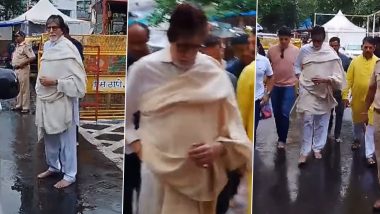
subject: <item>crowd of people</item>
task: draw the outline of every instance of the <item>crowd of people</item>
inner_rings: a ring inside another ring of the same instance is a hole
[[[177,6],[171,16],[167,33],[170,45],[151,54],[147,44],[150,33],[146,25],[136,22],[128,25],[128,66],[126,104],[126,117],[124,187],[124,213],[131,214],[137,209],[141,214],[160,213],[225,213],[236,201],[233,197],[240,191],[244,191],[240,187],[249,183],[252,165],[253,107],[256,37],[255,32],[244,35],[239,35],[229,41],[217,37],[210,33],[206,16],[202,10],[192,5],[184,3]],[[226,48],[233,50],[234,56],[227,61],[224,55]],[[134,192],[138,192],[137,199],[139,206],[135,207]],[[247,192],[244,196],[245,205],[250,204]],[[247,213],[251,208],[245,207]]]
[[[379,55],[380,45],[379,38],[365,37],[362,41],[362,54],[352,59],[341,53],[340,38],[333,37],[326,41],[326,33],[324,28],[316,25],[311,31],[311,42],[303,44],[301,48],[296,47],[291,43],[292,33],[290,29],[284,26],[278,30],[279,44],[269,48],[266,57],[259,54],[256,59],[256,80],[255,101],[256,105],[255,124],[255,132],[263,114],[261,113],[264,105],[271,100],[278,138],[277,148],[281,150],[286,148],[292,110],[295,110],[302,125],[300,137],[300,154],[298,162],[300,167],[306,164],[311,153],[315,159],[322,159],[322,154],[334,123],[335,127],[332,136],[335,143],[342,143],[341,134],[344,109],[350,107],[352,111],[353,138],[351,146],[353,151],[358,150],[361,145],[365,145],[365,153],[368,166],[374,166],[378,163],[379,185],[380,183],[380,129],[379,124],[380,104],[379,76],[380,66]],[[380,200],[374,204],[374,209],[380,210]]]

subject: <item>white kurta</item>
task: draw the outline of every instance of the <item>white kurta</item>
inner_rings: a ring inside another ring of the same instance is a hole
[[[48,167],[48,171],[57,172],[63,171],[64,175],[63,179],[69,182],[75,182],[77,171],[77,144],[76,127],[79,126],[79,99],[84,93],[82,86],[86,79],[80,79],[81,86],[78,86],[78,82],[72,81],[72,79],[58,79],[59,83],[57,87],[58,93],[62,93],[62,96],[67,96],[68,105],[64,112],[56,112],[55,116],[60,113],[72,116],[69,119],[70,123],[64,131],[57,133],[49,133],[43,125],[46,120],[40,118],[42,117],[49,117],[46,119],[54,119],[54,115],[46,115],[45,109],[40,109],[36,109],[36,122],[40,129],[42,130],[44,139],[46,160]],[[66,43],[73,52],[71,57],[76,59],[78,64],[79,64],[78,69],[84,68],[81,59],[78,57],[79,53],[76,48],[71,47],[71,43]],[[48,51],[56,46],[60,42],[69,42],[67,41],[61,41],[66,39],[61,37],[57,42],[49,42],[45,44],[44,51]],[[84,73],[84,70],[76,70],[72,72],[80,73],[81,78],[85,78]],[[38,97],[37,100],[41,104],[36,107],[38,108],[44,107],[40,102],[45,102]],[[49,71],[43,70],[45,76],[48,71],[52,73],[49,75],[54,75],[53,73],[58,71]],[[45,89],[39,84],[35,87],[41,90]],[[55,125],[64,122],[62,121],[55,121]],[[72,88],[67,92],[68,85]],[[76,90],[81,91],[76,95]],[[82,89],[74,88],[76,86]],[[41,76],[41,70],[39,74]],[[41,121],[45,121],[42,124]]]
[[[306,156],[313,150],[315,152],[320,152],[324,147],[327,140],[328,130],[328,126],[331,110],[337,104],[333,94],[333,89],[341,89],[345,83],[344,72],[340,58],[328,44],[324,44],[320,50],[316,50],[311,44],[301,48],[300,53],[296,61],[295,70],[299,72],[301,68],[300,85],[299,97],[297,103],[297,112],[300,113],[303,124],[302,144],[300,154]],[[324,83],[317,85],[311,81],[315,77],[330,78],[332,85]]]
[[[139,213],[144,214],[155,213],[159,214],[172,213],[176,210],[181,213],[210,213],[214,208],[217,196],[225,184],[226,176],[221,173],[225,164],[233,166],[235,162],[248,163],[245,155],[233,156],[235,161],[224,161],[214,165],[207,171],[196,166],[188,159],[187,152],[189,147],[188,142],[211,142],[212,138],[207,141],[196,141],[192,139],[208,138],[218,129],[219,125],[224,127],[224,123],[197,116],[215,109],[217,105],[221,111],[225,103],[224,99],[227,94],[234,94],[227,75],[216,64],[212,64],[205,55],[198,55],[195,64],[189,71],[183,70],[173,65],[168,48],[146,57],[132,65],[128,78],[126,100],[126,142],[131,143],[142,138],[142,156],[143,162],[141,175],[142,179],[140,197]],[[240,148],[250,156],[251,152],[250,148],[251,144],[245,132],[241,121],[232,120],[226,131],[239,126],[237,133],[236,131],[227,136],[231,137],[231,142],[224,143],[228,157],[237,153],[234,149],[234,139],[244,139]],[[140,129],[136,131],[133,122],[133,114],[141,110],[141,120]],[[198,126],[191,130],[185,124],[197,124],[208,125],[211,129],[203,129],[194,134]],[[233,111],[228,107],[234,114],[230,117],[240,119],[235,99]],[[203,108],[200,112],[199,104],[206,101],[210,102],[208,108]],[[174,127],[168,128],[167,132],[162,129],[176,123],[183,131]],[[224,83],[217,85],[215,93],[209,93],[214,83]],[[219,115],[221,121],[230,119]],[[163,116],[167,110],[171,111],[170,115]],[[210,173],[218,176],[209,179]],[[187,174],[191,168],[194,174]],[[206,115],[215,115],[215,111]],[[211,83],[206,84],[204,78]],[[179,121],[175,120],[179,117],[183,118]],[[174,111],[171,107],[178,107]],[[219,87],[225,87],[221,91]],[[210,97],[217,99],[213,101]],[[228,100],[232,97],[228,96]]]
[[[46,161],[49,167],[48,171],[57,172],[63,171],[64,175],[63,179],[70,182],[75,182],[76,178],[77,170],[77,141],[76,128],[79,124],[79,117],[78,98],[72,98],[73,108],[73,120],[71,127],[62,133],[58,134],[45,134],[44,138],[46,158]]]

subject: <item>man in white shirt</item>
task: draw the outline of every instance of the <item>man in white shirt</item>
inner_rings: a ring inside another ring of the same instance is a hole
[[[53,186],[59,189],[67,187],[76,181],[77,167],[77,149],[76,128],[79,124],[79,98],[84,97],[86,90],[86,74],[82,60],[79,52],[72,42],[65,38],[63,31],[65,24],[63,18],[58,15],[52,15],[47,19],[46,26],[50,40],[44,44],[44,51],[41,60],[41,64],[37,79],[36,88],[36,123],[38,130],[38,137],[40,140],[43,136],[45,146],[46,160],[48,169],[37,176],[40,180],[58,173],[62,172],[64,175],[62,179]]]
[[[133,152],[131,148],[127,145],[125,145],[124,172],[124,197],[123,210],[125,214],[133,214],[133,194],[135,190],[138,196],[140,190],[141,176],[140,177],[141,164],[137,154]],[[141,58],[149,54],[149,49],[147,43],[149,40],[150,32],[148,26],[141,23],[136,22],[128,26],[128,38],[127,67],[127,72],[129,71],[129,67]],[[139,123],[139,112],[134,112],[133,123],[135,125],[135,129],[138,129]]]
[[[272,67],[270,62],[268,58],[257,53],[256,58],[256,78],[255,85],[256,83],[255,94],[255,120],[254,141],[254,143],[255,147],[257,143],[256,138],[257,134],[256,131],[259,124],[259,122],[261,118],[261,108],[269,103],[270,97],[270,93],[266,90],[266,86],[264,82],[265,81],[267,85],[271,84],[273,73]]]

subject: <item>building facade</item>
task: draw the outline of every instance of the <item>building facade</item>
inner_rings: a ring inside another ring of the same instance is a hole
[[[53,3],[56,8],[66,15],[71,17],[75,19],[77,18],[77,0],[52,0],[51,2]]]
[[[93,0],[77,0],[77,19],[79,19],[89,21],[91,20],[91,9],[92,5],[96,2]]]

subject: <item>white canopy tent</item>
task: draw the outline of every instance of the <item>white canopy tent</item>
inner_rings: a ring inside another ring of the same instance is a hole
[[[332,18],[332,19],[323,25],[321,25],[325,28],[327,35],[328,39],[335,36],[339,37],[341,41],[341,45],[342,47],[346,47],[348,45],[361,45],[363,39],[366,35],[366,29],[361,27],[357,26],[347,19],[345,15],[340,11]]]
[[[161,23],[159,26],[155,27],[149,27],[150,31],[150,38],[148,42],[148,45],[154,49],[160,49],[165,47],[169,45],[169,42],[167,36],[167,31],[169,27],[169,23],[167,22],[163,22],[165,23]]]
[[[23,14],[13,19],[5,22],[10,23],[14,22],[16,23],[22,21],[27,22],[23,26],[23,31],[24,29],[28,35],[35,33],[30,29],[34,27],[39,28],[38,31],[45,29],[40,26],[45,24],[47,19],[52,15],[58,15],[62,16],[65,21],[69,26],[71,34],[90,34],[90,22],[74,19],[66,15],[61,12],[52,4],[51,4],[49,0],[41,0],[29,10]],[[41,33],[43,32],[38,32]]]

